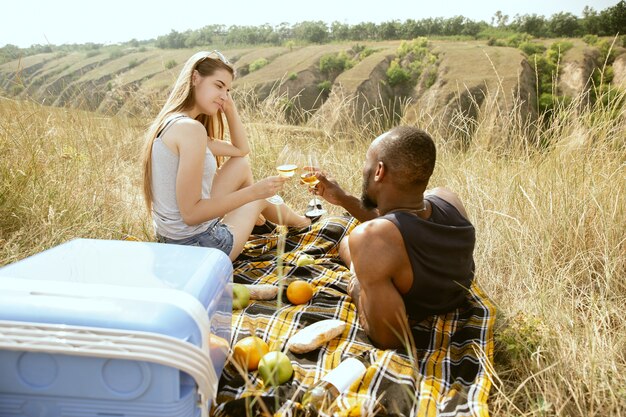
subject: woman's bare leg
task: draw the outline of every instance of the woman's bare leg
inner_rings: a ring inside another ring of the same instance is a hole
[[[253,184],[253,177],[248,159],[244,157],[231,157],[218,169],[214,178],[211,191],[211,197],[221,197]]]
[[[260,213],[271,209],[276,213],[276,206],[263,199],[254,201],[244,205],[228,213],[224,216],[223,221],[229,228],[233,235],[234,240],[233,247],[229,256],[233,261],[241,252],[245,244],[249,238],[254,224]],[[283,218],[283,223],[289,225],[304,227],[310,225],[310,219],[303,216],[304,223],[288,223],[284,222],[285,218]],[[291,209],[284,205],[280,205],[281,212],[288,216]],[[291,217],[289,221],[295,221]]]
[[[266,201],[267,203],[266,207],[262,210],[261,214],[274,223],[298,227],[305,227],[310,225],[311,223],[310,219],[302,215],[297,214],[292,208],[284,204],[279,205],[275,205]]]
[[[244,205],[230,212],[224,216],[223,221],[229,228],[234,237],[233,247],[229,256],[231,260],[236,259],[242,251],[245,244],[249,238],[256,220],[264,205],[262,204],[263,200],[257,200]]]

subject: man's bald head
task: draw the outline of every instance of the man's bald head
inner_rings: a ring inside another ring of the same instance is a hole
[[[434,169],[436,158],[436,150],[434,142],[431,136],[423,130],[408,126],[399,126],[380,136],[372,143],[371,148],[377,159],[383,162],[386,168],[392,175],[394,183],[400,188],[408,189],[418,186],[426,186]]]

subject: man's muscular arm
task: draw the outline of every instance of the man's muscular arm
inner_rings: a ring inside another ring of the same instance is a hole
[[[381,348],[398,348],[403,347],[405,338],[404,332],[408,327],[404,302],[392,279],[400,263],[398,249],[389,245],[389,235],[393,233],[399,233],[394,225],[388,221],[376,219],[358,226],[350,235],[349,243],[352,260],[352,269],[358,281],[358,285],[351,285],[351,293],[357,305],[357,312],[362,326],[375,346]]]

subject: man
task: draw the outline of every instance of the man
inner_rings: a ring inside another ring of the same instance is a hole
[[[314,192],[332,204],[342,206],[361,222],[350,234],[347,247],[343,241],[340,253],[355,275],[348,289],[356,305],[361,324],[376,347],[395,348],[406,346],[406,334],[409,326],[433,314],[445,313],[456,308],[464,301],[474,273],[473,250],[475,242],[475,231],[458,197],[446,188],[436,188],[425,194],[426,187],[434,168],[436,156],[435,144],[427,133],[414,127],[398,127],[376,138],[368,149],[363,170],[362,199],[347,194],[335,181],[320,172],[318,177],[320,181]]]

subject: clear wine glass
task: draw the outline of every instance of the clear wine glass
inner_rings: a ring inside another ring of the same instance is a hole
[[[288,145],[285,145],[279,154],[276,161],[276,168],[280,176],[287,178],[292,177],[296,172],[298,168],[298,161],[297,152]],[[280,195],[276,194],[266,199],[271,203],[277,205],[285,203],[283,199]]]
[[[300,177],[301,182],[307,185],[311,190],[319,182],[315,172],[320,171],[320,166],[318,158],[315,151],[309,149],[304,157],[304,163]],[[324,214],[328,211],[317,207],[322,205],[315,195],[315,193],[312,201],[313,208],[305,213],[308,217],[316,217]]]

